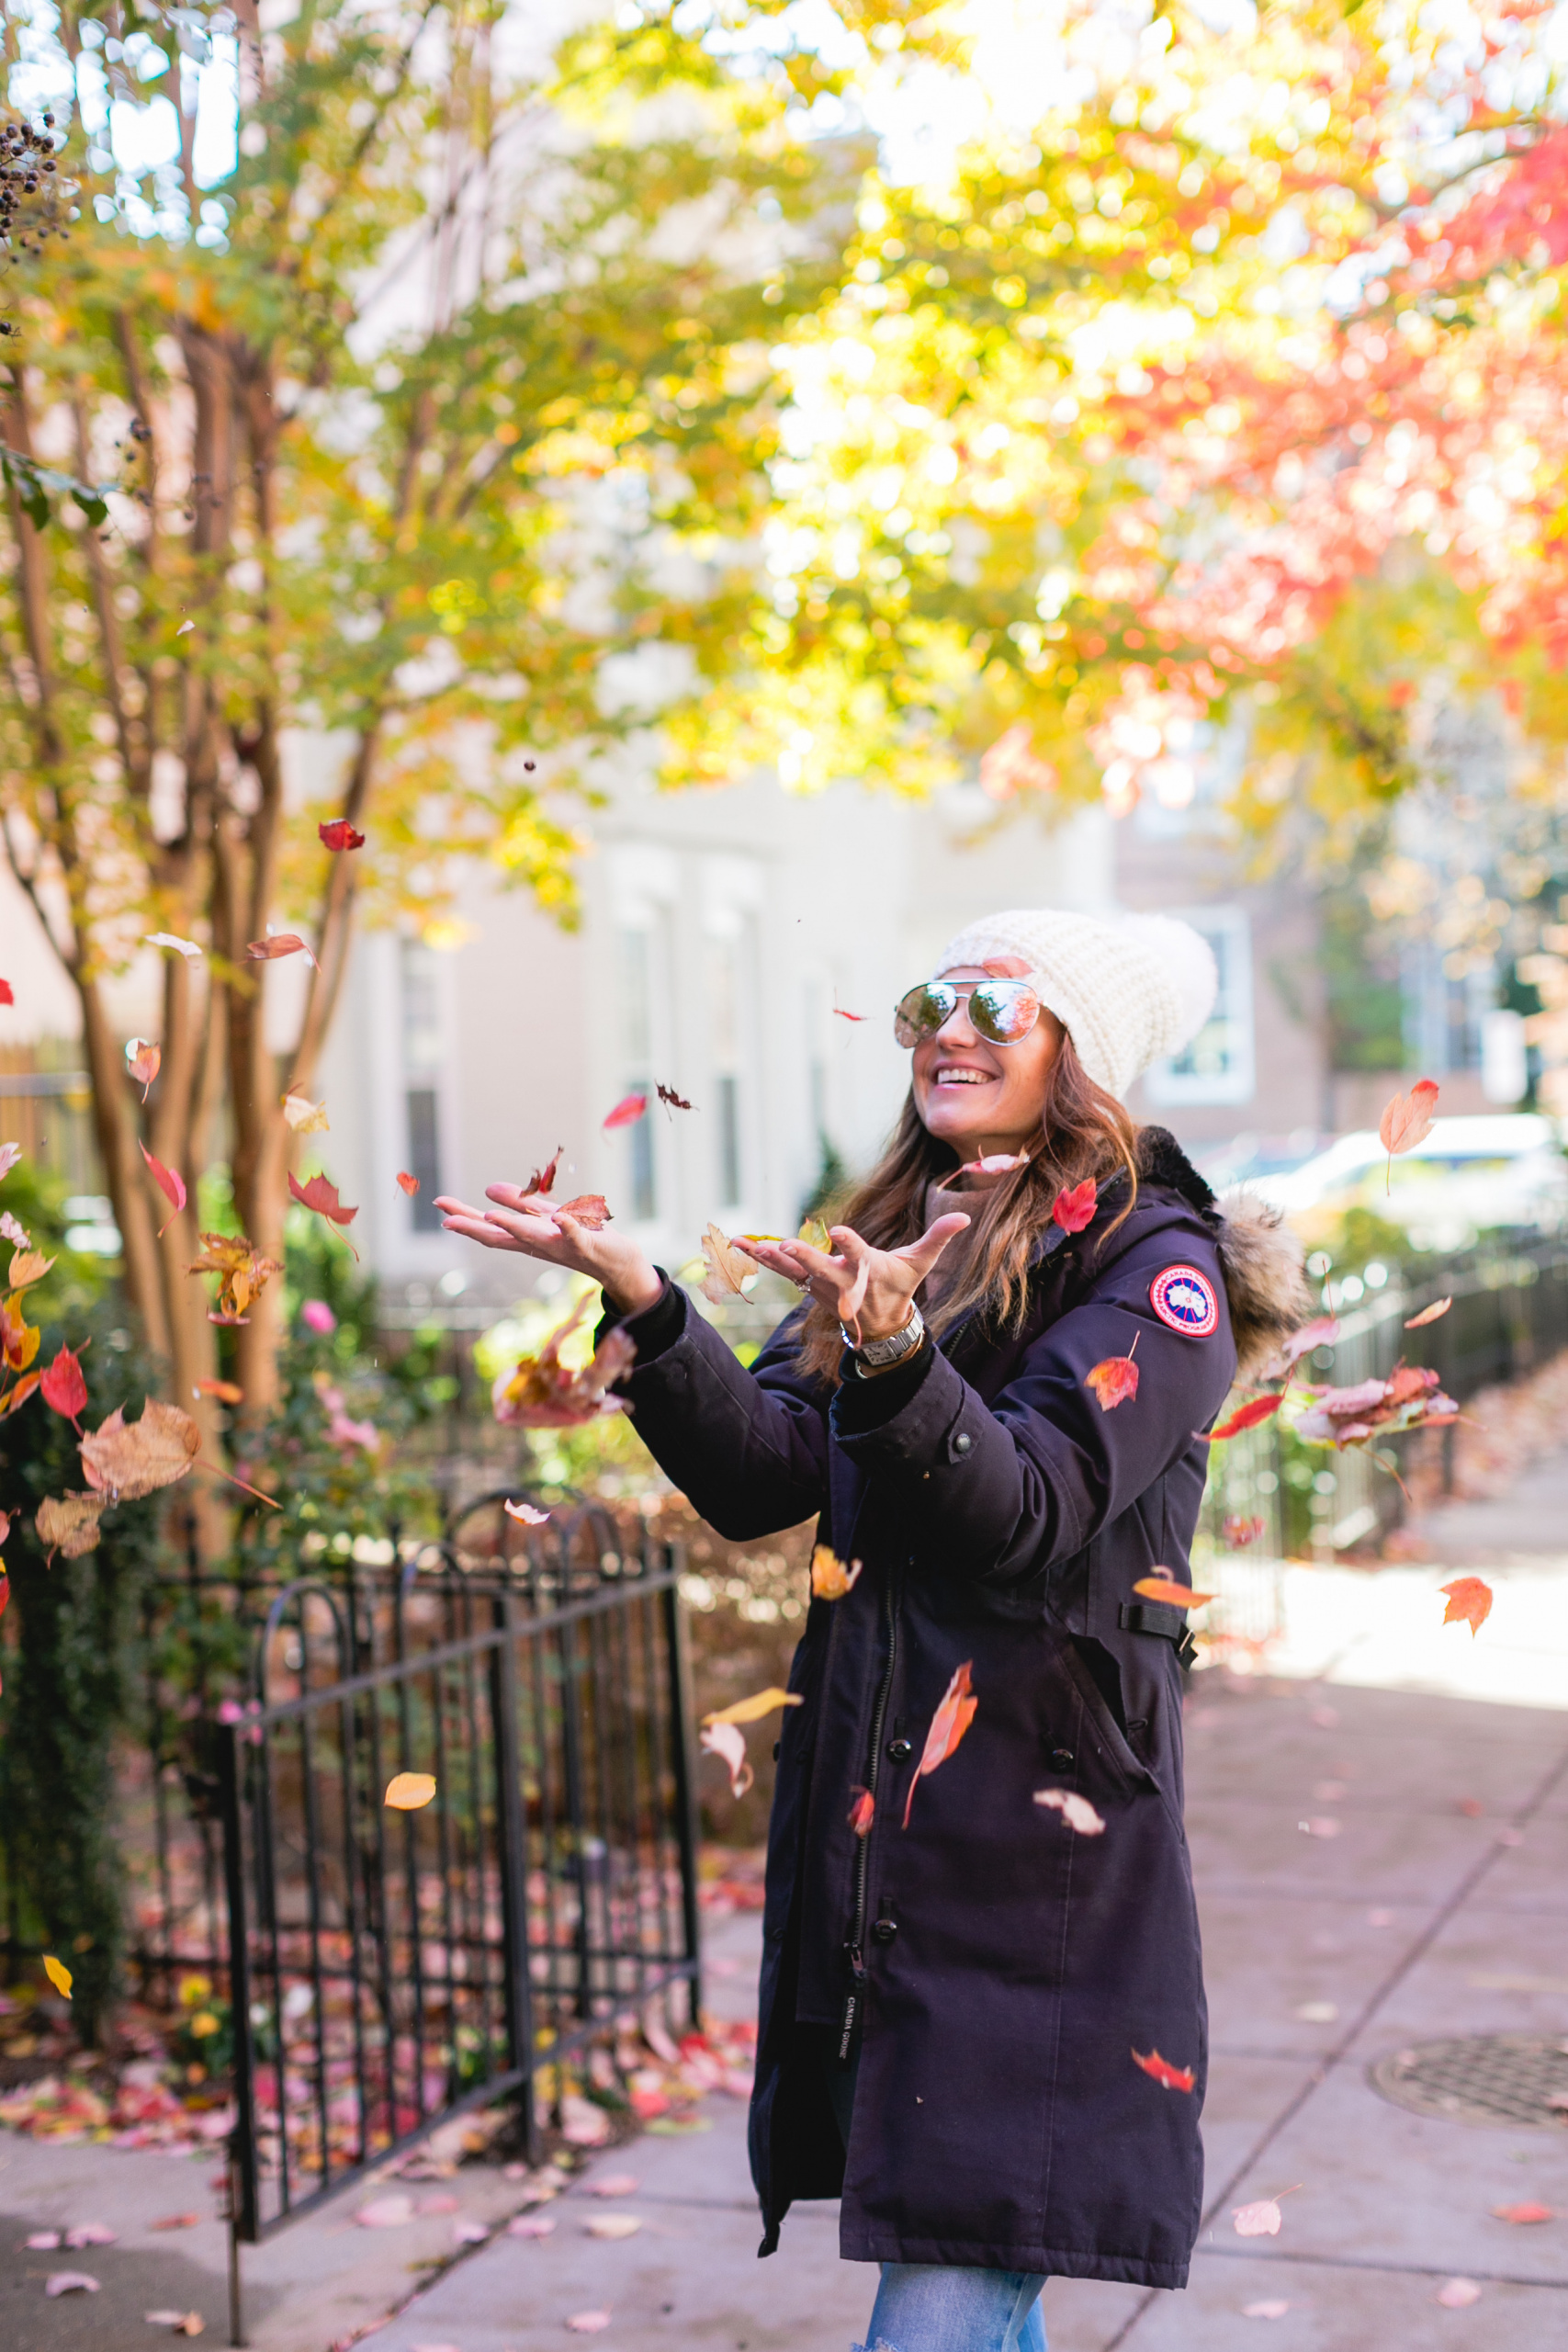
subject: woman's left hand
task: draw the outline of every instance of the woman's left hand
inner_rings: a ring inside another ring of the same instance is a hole
[[[892,1252],[874,1250],[846,1226],[829,1228],[829,1239],[838,1246],[831,1255],[799,1240],[775,1243],[749,1240],[738,1245],[761,1264],[793,1282],[831,1311],[860,1345],[892,1336],[908,1323],[914,1294],[937,1262],[948,1243],[970,1223],[967,1215],[950,1213],[938,1218],[918,1241]]]

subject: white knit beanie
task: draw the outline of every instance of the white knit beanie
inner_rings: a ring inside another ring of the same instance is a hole
[[[1188,924],[1161,915],[1125,915],[1110,918],[1056,910],[1014,910],[983,918],[950,940],[931,967],[936,976],[1004,957],[1021,960],[1043,1006],[1063,1023],[1089,1077],[1118,1097],[1150,1063],[1179,1051],[1194,1037],[1213,1010],[1218,976],[1208,943]]]

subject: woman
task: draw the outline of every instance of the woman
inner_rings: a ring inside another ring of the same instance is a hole
[[[1183,924],[1022,910],[962,933],[896,1012],[897,1042],[913,1049],[912,1090],[888,1148],[820,1251],[799,1242],[747,1246],[808,1294],[749,1370],[632,1241],[526,1211],[514,1187],[491,1186],[485,1213],[443,1200],[448,1229],[592,1274],[637,1349],[624,1391],[655,1458],[722,1534],[749,1542],[818,1514],[818,1540],[860,1571],[840,1599],[813,1599],[792,1672],[771,1826],[751,2156],[770,2253],[792,2199],[841,2195],[841,2254],[884,2265],[867,2343],[888,2352],[1043,2352],[1038,2292],[1048,2273],[1182,2286],[1201,2211],[1205,2007],[1180,1804],[1184,1614],[1134,1589],[1158,1569],[1185,1583],[1213,1422],[1243,1357],[1267,1353],[1307,1310],[1296,1256],[1262,1214],[1227,1218],[1168,1134],[1134,1125],[1118,1098],[1143,1067],[1185,1044],[1206,1018],[1215,985],[1208,947]]]

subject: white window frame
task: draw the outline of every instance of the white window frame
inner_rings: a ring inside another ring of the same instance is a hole
[[[1249,916],[1240,906],[1209,906],[1171,911],[1201,933],[1215,950],[1221,978],[1221,990],[1208,1022],[1180,1057],[1170,1057],[1151,1066],[1145,1081],[1146,1098],[1152,1105],[1162,1107],[1242,1105],[1254,1100],[1257,1084],[1254,989]],[[1229,1024],[1232,1037],[1225,1069],[1218,1071],[1178,1069],[1177,1062],[1192,1052],[1207,1032],[1218,1021]]]

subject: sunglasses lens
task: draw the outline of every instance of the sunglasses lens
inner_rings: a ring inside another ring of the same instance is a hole
[[[926,984],[909,990],[895,1009],[895,1042],[907,1048],[937,1033],[953,1013],[957,1001],[957,991],[941,985]]]
[[[1039,1001],[1032,990],[1016,982],[993,982],[975,989],[969,1001],[969,1018],[977,1034],[992,1042],[1005,1045],[1019,1042],[1032,1032],[1039,1014]]]

